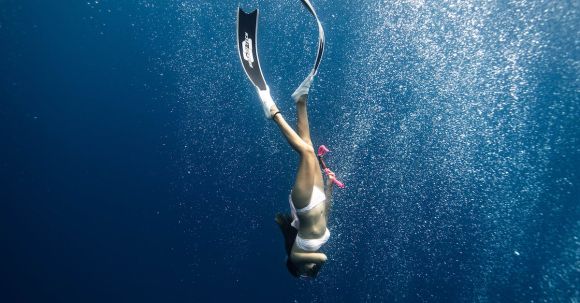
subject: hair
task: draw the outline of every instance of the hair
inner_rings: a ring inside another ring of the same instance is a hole
[[[286,264],[288,271],[291,275],[297,278],[300,278],[298,267],[295,263],[291,261],[291,251],[298,233],[298,230],[291,225],[293,218],[288,214],[277,213],[275,217],[275,220],[279,227],[284,237],[285,250],[287,255]],[[316,278],[322,266],[321,264],[316,264],[308,273],[308,277]]]
[[[286,262],[286,266],[288,270],[291,275],[297,278],[299,277],[298,271],[298,267],[291,261],[290,257],[292,248],[294,244],[298,231],[298,230],[291,225],[292,217],[288,214],[277,213],[275,217],[275,220],[279,227],[284,237],[285,250],[287,255]]]

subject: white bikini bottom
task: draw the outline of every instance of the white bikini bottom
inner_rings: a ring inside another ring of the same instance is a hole
[[[295,241],[296,246],[303,250],[313,252],[319,250],[321,246],[325,244],[328,240],[330,236],[330,232],[329,232],[328,228],[327,228],[324,235],[320,238],[314,239],[304,239],[297,235]]]

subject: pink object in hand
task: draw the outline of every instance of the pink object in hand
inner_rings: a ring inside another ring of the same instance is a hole
[[[344,188],[345,186],[344,184],[335,178],[334,180],[333,178],[333,183],[335,184],[340,188]],[[325,171],[326,175],[329,175],[332,171],[328,168],[326,168]]]
[[[326,146],[322,145],[320,145],[318,151],[318,155],[319,161],[326,174],[327,175],[328,175],[333,172],[326,166],[326,165],[322,158],[324,155],[330,151]],[[346,186],[342,183],[338,179],[334,178],[333,183],[337,185],[339,188],[343,188]]]

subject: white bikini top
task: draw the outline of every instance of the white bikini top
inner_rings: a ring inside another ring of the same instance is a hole
[[[322,203],[326,200],[326,197],[323,191],[319,188],[315,186],[313,189],[312,193],[311,198],[308,205],[305,207],[300,209],[296,209],[297,214],[298,213],[305,213],[313,209],[317,206]]]
[[[305,213],[313,209],[322,203],[326,202],[326,196],[323,191],[319,188],[315,186],[312,192],[311,198],[308,205],[305,207],[300,209],[296,209],[293,203],[291,193],[289,196],[289,203],[291,208],[291,212],[293,219],[291,225],[297,229],[301,228],[300,227],[300,223],[297,214],[300,213]]]

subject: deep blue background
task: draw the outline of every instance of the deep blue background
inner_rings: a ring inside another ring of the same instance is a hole
[[[418,1],[364,2],[357,6],[323,0],[315,2],[327,29],[328,49],[310,101],[314,141],[333,148],[331,162],[349,189],[337,192],[328,253],[330,260],[316,282],[295,281],[285,272],[282,240],[272,218],[276,211],[284,211],[297,159],[272,125],[262,117],[255,93],[240,68],[235,48],[235,2],[32,1],[0,1],[0,174],[1,296],[3,302],[239,302],[513,302],[578,300],[579,155],[577,5],[564,1],[558,9],[546,2],[483,2],[477,7]],[[262,1],[260,56],[275,99],[292,123],[292,101],[287,97],[306,74],[314,58],[316,31],[297,1]],[[490,11],[490,18],[479,18],[478,11]],[[241,3],[248,10],[259,5],[255,2]]]
[[[66,1],[51,3],[44,1],[3,1],[1,39],[1,122],[2,149],[1,153],[2,248],[2,295],[4,302],[52,302],[163,301],[175,299],[180,280],[187,272],[183,252],[177,252],[184,241],[177,225],[171,182],[176,179],[168,152],[175,130],[167,125],[172,118],[167,105],[160,101],[159,88],[162,82],[150,71],[151,59],[158,51],[148,47],[148,34],[134,29],[136,7],[120,5],[109,15],[99,15],[84,2]],[[100,23],[106,23],[109,28],[101,34]]]

